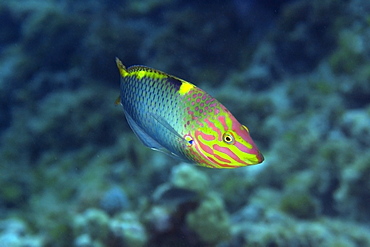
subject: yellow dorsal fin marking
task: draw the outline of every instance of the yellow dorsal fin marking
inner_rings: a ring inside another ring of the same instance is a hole
[[[188,82],[182,80],[182,83],[178,91],[181,95],[183,95],[187,93],[196,86],[194,86],[194,85]]]
[[[161,71],[148,67],[140,65],[135,65],[126,69],[126,76],[134,76],[139,80],[144,79],[142,78],[147,77],[151,79],[163,79],[169,76],[169,75]]]
[[[136,74],[137,79],[139,79],[139,80],[143,78],[147,73],[148,75],[148,72],[143,70],[141,71],[137,71]]]
[[[124,77],[128,75],[130,73],[128,73],[126,68],[121,61],[122,60],[118,60],[120,59],[116,57],[116,64],[119,70],[121,76]]]

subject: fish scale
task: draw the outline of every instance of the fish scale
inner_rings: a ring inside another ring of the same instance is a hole
[[[196,86],[186,81],[158,70],[143,66],[132,66],[127,69],[117,57],[116,61],[121,77],[119,102],[122,106],[127,120],[131,128],[141,141],[148,147],[202,166],[213,168],[232,168],[257,164],[261,163],[264,159],[251,137],[247,128],[239,123],[233,115],[217,100]]]
[[[166,80],[165,76],[156,82],[153,88],[152,71],[145,67],[134,67],[128,71],[130,71],[131,75],[124,77],[121,84],[121,104],[125,110],[125,114],[131,116],[135,123],[143,129],[148,135],[153,137],[157,142],[160,137],[167,137],[165,141],[160,143],[165,148],[178,155],[179,155],[178,150],[172,146],[178,144],[178,142],[174,142],[171,137],[172,134],[166,129],[161,122],[155,120],[155,118],[165,119],[168,122],[176,122],[175,116],[178,114],[178,110],[174,109],[170,109],[170,105],[177,105],[173,103],[179,100],[176,94],[175,94],[178,89]],[[148,72],[145,77],[138,79],[135,71],[146,71]],[[164,99],[170,100],[171,104],[162,104]],[[154,146],[150,147],[164,151],[160,146]],[[148,94],[143,93],[148,91]]]

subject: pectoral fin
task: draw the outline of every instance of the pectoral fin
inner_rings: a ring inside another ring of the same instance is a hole
[[[152,149],[156,150],[160,150],[165,149],[164,147],[155,140],[148,134],[146,133],[144,129],[141,128],[133,119],[129,114],[125,112],[125,115],[130,127],[136,135],[142,142],[144,145]]]
[[[165,154],[179,159],[180,159],[184,160],[176,154],[172,152],[163,146],[157,141],[148,134],[144,129],[139,126],[127,112],[125,112],[125,115],[128,122],[131,128],[136,135],[141,141],[144,145],[152,149],[153,150],[161,152]],[[170,125],[161,118],[157,116],[152,115],[151,118],[152,119],[162,126],[168,131],[174,135],[182,140],[183,140],[187,141],[179,135]]]
[[[158,115],[151,113],[150,114],[150,115],[157,123],[163,127],[174,137],[180,140],[180,141],[187,142],[172,126],[162,117]]]

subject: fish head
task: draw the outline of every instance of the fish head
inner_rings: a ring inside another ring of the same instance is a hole
[[[207,118],[203,119],[202,123],[186,138],[190,141],[189,144],[193,159],[198,165],[214,168],[233,168],[258,164],[263,162],[264,158],[251,137],[248,128],[237,121],[233,115],[226,110],[224,114],[220,114]]]

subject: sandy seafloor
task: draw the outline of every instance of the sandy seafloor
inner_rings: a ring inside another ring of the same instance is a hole
[[[137,247],[146,246],[233,247],[266,246],[270,247],[309,246],[348,247],[370,245],[370,1],[358,0],[232,0],[228,1],[160,0],[127,1],[111,0],[15,0],[0,1],[0,247],[74,246],[79,247]],[[119,74],[115,65],[115,57],[119,57],[125,65],[141,64],[157,68],[192,82],[217,98],[243,123],[247,125],[253,138],[265,156],[265,161],[259,165],[228,170],[209,169],[187,164],[144,147],[129,128],[121,108],[113,104],[119,93]]]

